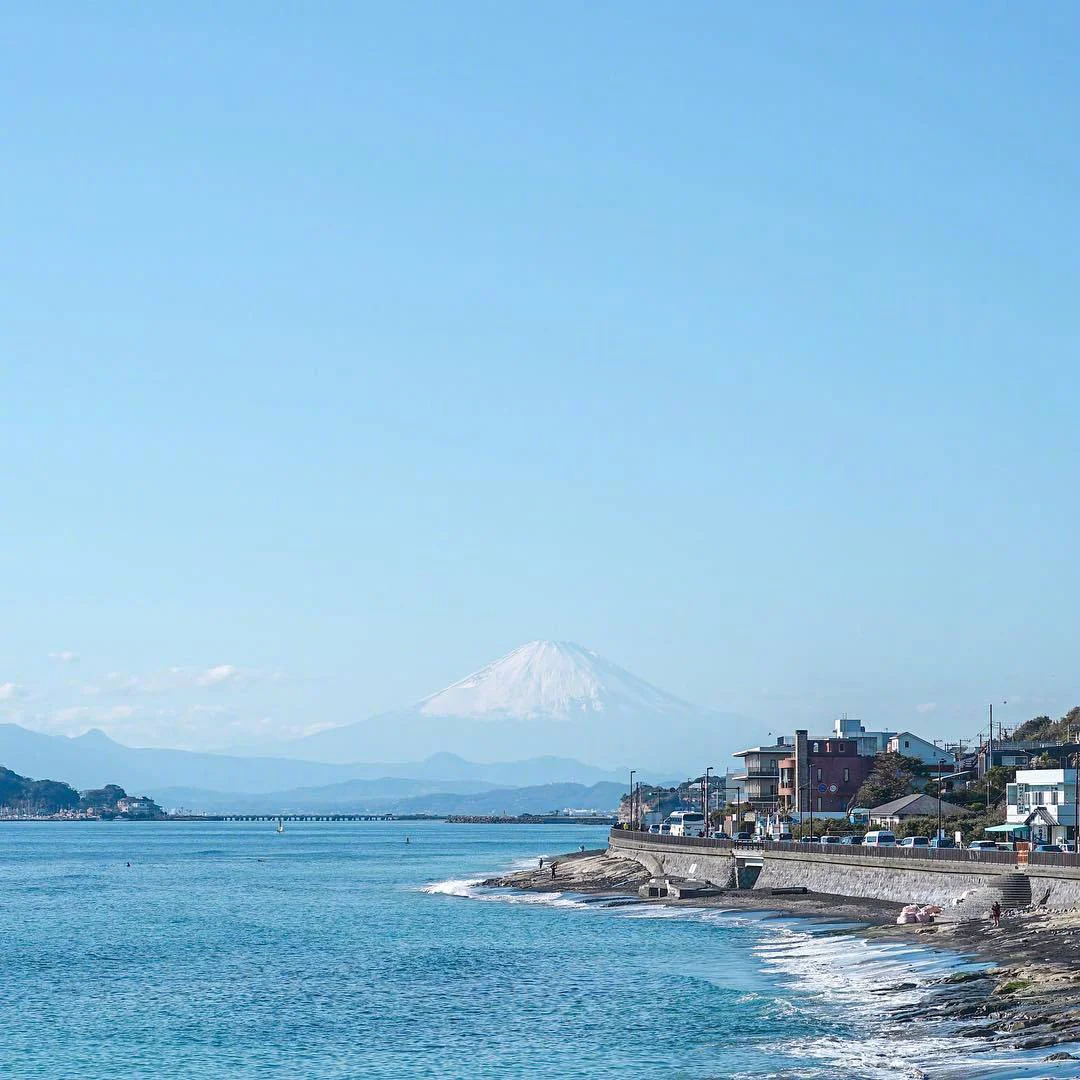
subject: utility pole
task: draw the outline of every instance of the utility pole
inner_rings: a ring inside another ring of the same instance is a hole
[[[709,808],[709,786],[710,774],[713,768],[711,766],[706,768],[704,785],[703,798],[704,834],[707,839],[710,831]]]
[[[1074,753],[1073,757],[1074,771],[1074,853],[1080,856],[1080,767],[1080,753]]]
[[[993,704],[989,704],[989,733],[987,747],[987,760],[986,799],[986,808],[989,809],[991,801],[991,790],[990,771],[993,766]]]
[[[630,770],[629,798],[630,802],[629,811],[629,824],[633,829],[635,819],[634,810],[634,777],[637,770]]]

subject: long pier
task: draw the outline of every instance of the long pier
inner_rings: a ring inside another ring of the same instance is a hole
[[[216,821],[239,822],[274,822],[280,820],[287,822],[303,822],[384,821],[407,820],[391,814],[337,813],[318,814],[314,813],[278,814],[245,814],[232,813],[228,814],[170,814],[167,819],[173,821]]]

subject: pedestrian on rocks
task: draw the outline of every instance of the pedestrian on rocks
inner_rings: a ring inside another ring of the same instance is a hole
[[[991,909],[992,925],[999,928],[1002,909],[1000,903],[995,900],[992,905]]]
[[[540,856],[539,861],[539,869],[543,869],[544,862],[544,858]]]
[[[556,875],[556,871],[557,863],[552,862],[550,867],[551,873],[551,878],[554,882]]]

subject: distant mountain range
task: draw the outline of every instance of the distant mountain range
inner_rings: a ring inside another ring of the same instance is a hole
[[[469,813],[542,812],[579,802],[595,803],[597,784],[626,791],[627,769],[588,766],[579,759],[635,764],[639,779],[662,783],[691,771],[707,758],[723,760],[740,718],[700,709],[659,689],[591,651],[571,642],[533,641],[408,708],[269,748],[260,756],[126,747],[96,729],[74,738],[36,733],[14,724],[0,724],[0,764],[37,779],[61,778],[77,787],[91,787],[105,775],[127,789],[149,793],[168,806],[225,811],[258,806],[271,809],[398,809],[402,812]],[[427,755],[420,761],[401,760],[417,750]],[[605,809],[618,801],[607,792]]]
[[[548,756],[521,761],[477,764],[448,753],[434,754],[420,762],[332,764],[272,757],[252,758],[177,750],[124,747],[97,730],[72,738],[34,732],[13,724],[0,724],[0,764],[34,778],[61,778],[78,788],[93,787],[105,775],[128,789],[157,795],[171,788],[195,788],[233,795],[288,791],[368,780],[382,784],[378,791],[392,793],[387,784],[411,782],[413,786],[396,791],[401,796],[436,791],[452,793],[479,792],[496,787],[525,786],[556,782],[592,783],[618,780],[622,774],[592,767],[573,760]]]
[[[696,707],[654,686],[582,646],[569,642],[533,641],[408,708],[328,730],[276,747],[274,751],[296,758],[333,763],[400,756],[403,747],[449,748],[469,758],[495,759],[540,754],[554,754],[609,763],[634,762],[679,776],[688,763],[730,748],[740,718]]]
[[[387,779],[372,781],[352,781],[342,784],[261,794],[240,794],[185,787],[165,788],[156,793],[157,800],[168,808],[207,813],[333,813],[464,814],[469,815],[545,813],[571,808],[613,812],[626,790],[626,784],[603,782],[589,786],[568,783],[492,789],[479,792],[457,791],[450,789],[412,793],[412,789],[421,785],[417,781]]]

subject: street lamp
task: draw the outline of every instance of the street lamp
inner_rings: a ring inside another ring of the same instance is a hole
[[[937,836],[940,843],[942,835],[942,804],[941,797],[942,775],[942,767],[943,763],[940,755],[938,758],[938,779],[937,792],[938,814]],[[933,742],[936,751],[938,740],[934,738]]]
[[[706,767],[703,794],[704,833],[707,838],[710,830],[709,811],[709,786],[710,774],[714,767]]]
[[[629,814],[629,823],[633,829],[635,823],[634,804],[634,777],[637,770],[630,770],[630,774],[629,797],[630,801]]]

